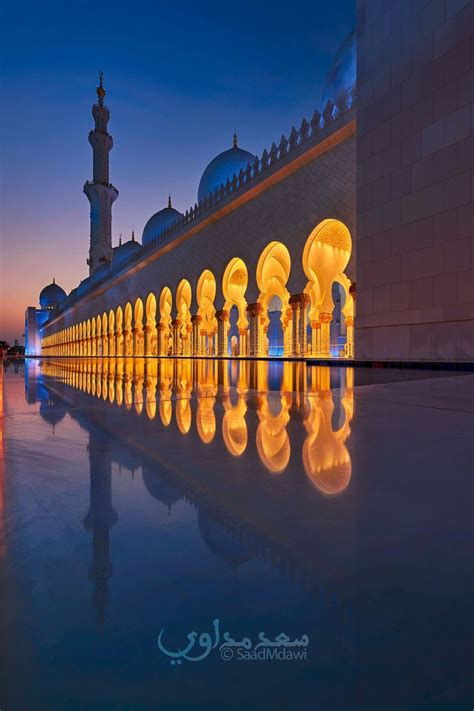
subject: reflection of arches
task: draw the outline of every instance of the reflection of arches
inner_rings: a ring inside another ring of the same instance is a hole
[[[352,239],[348,229],[340,220],[330,219],[325,219],[309,235],[304,248],[302,261],[305,274],[308,279],[306,290],[311,299],[310,318],[312,329],[312,347],[313,355],[320,355],[326,357],[330,355],[330,324],[332,320],[334,305],[332,294],[332,287],[335,280],[341,283],[348,296],[350,283],[347,277],[343,273],[350,259],[352,248]],[[352,296],[346,299],[347,312],[346,325],[352,328],[353,322],[347,320],[353,317],[353,311]],[[353,346],[349,346],[347,350],[351,351]],[[352,344],[352,329],[350,335]]]
[[[157,331],[156,319],[157,307],[156,298],[154,294],[150,293],[147,298],[146,303],[146,332],[145,355],[150,356],[155,356],[158,354]]]
[[[198,281],[196,294],[198,306],[198,314],[199,318],[196,327],[198,339],[198,345],[196,354],[203,355],[214,355],[214,343],[217,326],[217,322],[215,316],[215,311],[214,302],[216,294],[216,281],[213,274],[210,270],[206,269],[202,273]]]
[[[228,451],[234,456],[240,456],[245,452],[248,441],[248,434],[245,416],[247,409],[245,393],[240,393],[238,399],[237,403],[234,407],[228,395],[223,401],[225,412],[222,424],[222,433],[225,445]]]
[[[137,298],[134,308],[133,349],[133,355],[138,356],[144,356],[144,341],[143,320],[144,310],[142,298]]]
[[[260,421],[257,431],[256,440],[258,453],[262,462],[271,473],[281,473],[287,466],[290,458],[291,448],[289,437],[286,428],[290,418],[289,409],[291,402],[291,397],[287,398],[282,394],[278,399],[268,397],[268,395],[259,395],[258,414]]]
[[[161,290],[160,301],[160,308],[159,339],[159,355],[168,355],[171,351],[171,324],[172,302],[172,296],[170,288],[166,286]]]
[[[225,302],[224,309],[230,314],[233,307],[236,307],[239,315],[235,321],[235,332],[231,334],[232,324],[227,336],[231,338],[234,336],[237,340],[237,348],[229,347],[229,342],[226,349],[233,355],[245,355],[247,347],[246,340],[248,324],[246,313],[247,303],[245,295],[248,284],[248,272],[245,263],[241,258],[235,257],[228,264],[225,270],[222,282],[222,286]]]
[[[338,430],[333,431],[332,423],[334,408],[333,398],[330,390],[325,388],[318,394],[314,393],[308,399],[310,410],[304,424],[308,433],[303,446],[303,463],[306,474],[314,486],[323,494],[332,496],[343,492],[349,484],[351,477],[351,457],[344,443],[350,434],[350,420],[352,416],[352,397],[343,397],[342,404],[345,415],[344,422]],[[325,379],[329,387],[329,372]]]
[[[262,252],[257,265],[257,283],[260,293],[258,300],[260,315],[258,319],[258,355],[268,355],[267,333],[270,322],[268,310],[270,302],[277,296],[282,304],[282,310],[280,318],[282,327],[284,331],[284,344],[283,351],[286,356],[290,353],[290,345],[288,335],[289,331],[288,327],[289,300],[290,296],[286,286],[291,271],[291,260],[289,252],[285,245],[276,241],[270,243]]]

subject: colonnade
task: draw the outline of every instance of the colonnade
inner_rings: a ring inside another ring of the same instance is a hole
[[[348,228],[339,221],[330,218],[319,224],[307,239],[302,258],[304,272],[308,280],[302,292],[291,294],[288,289],[292,258],[287,248],[282,242],[271,242],[260,255],[255,276],[258,292],[257,300],[249,304],[246,298],[249,277],[246,263],[237,256],[227,264],[220,283],[221,291],[217,300],[218,282],[212,270],[205,269],[199,277],[195,291],[196,306],[193,313],[193,289],[186,277],[180,281],[174,295],[167,285],[157,294],[150,292],[144,301],[140,298],[60,330],[43,338],[42,347],[44,355],[101,357],[154,356],[232,356],[265,357],[271,354],[272,345],[269,336],[272,308],[279,316],[277,325],[281,338],[280,355],[291,357],[327,357],[335,355],[351,358],[354,354],[354,307],[355,287],[344,272],[351,254],[352,242]],[[338,284],[344,297],[340,315],[345,327],[345,344],[331,344],[331,324],[333,320],[334,304],[332,293],[334,284]],[[216,300],[223,307],[216,309]]]

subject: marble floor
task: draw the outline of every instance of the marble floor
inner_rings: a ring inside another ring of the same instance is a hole
[[[471,709],[474,704],[474,554],[474,374],[311,367],[303,363],[82,358],[4,364],[1,383],[0,500],[0,711],[162,709]]]

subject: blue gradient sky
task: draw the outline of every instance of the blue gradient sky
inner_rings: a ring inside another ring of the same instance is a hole
[[[89,206],[81,188],[92,175],[92,153],[86,137],[92,126],[91,107],[94,100],[98,69],[102,69],[111,117],[109,127],[115,143],[111,156],[111,179],[121,193],[113,209],[113,242],[135,230],[139,239],[148,216],[165,205],[169,191],[175,207],[183,211],[195,202],[200,175],[213,156],[231,146],[233,130],[237,129],[240,146],[258,154],[319,106],[325,75],[338,47],[355,24],[355,0],[299,2],[184,2],[83,0],[58,2],[48,1],[5,5],[2,10],[3,98],[0,120],[2,176],[0,338],[12,339],[22,334],[24,306],[37,304],[39,290],[54,277],[68,293],[86,274],[89,233]]]

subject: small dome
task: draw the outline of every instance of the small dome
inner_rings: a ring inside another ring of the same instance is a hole
[[[39,298],[40,307],[43,309],[47,309],[51,310],[59,307],[62,302],[66,299],[66,293],[60,286],[55,283],[55,278],[53,282],[45,287],[41,292]]]
[[[168,206],[155,213],[147,222],[143,231],[142,239],[142,243],[144,246],[155,240],[162,232],[180,218],[182,217],[182,213],[172,207],[171,200],[169,197]]]
[[[327,75],[322,96],[322,109],[326,106],[328,100],[335,102],[340,95],[353,89],[356,83],[356,36],[353,30],[346,38],[337,52],[331,67]]]
[[[132,239],[131,239],[124,243],[120,243],[117,247],[113,248],[112,263],[114,267],[121,263],[125,261],[134,254],[140,250],[142,246],[139,242],[135,240],[133,231],[132,234]]]
[[[234,144],[232,148],[225,151],[216,156],[209,164],[202,175],[199,185],[198,192],[198,202],[201,202],[208,195],[213,192],[223,184],[225,185],[228,179],[231,181],[234,175],[238,175],[241,169],[246,170],[247,166],[254,163],[256,156],[245,150],[238,147],[236,135],[234,138]]]

